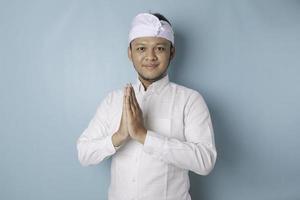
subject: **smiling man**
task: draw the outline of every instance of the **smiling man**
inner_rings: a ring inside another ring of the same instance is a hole
[[[94,117],[77,141],[78,157],[81,164],[85,166],[98,164],[106,158],[112,156],[111,169],[111,181],[108,196],[108,200],[190,200],[188,170],[192,171],[200,175],[207,175],[214,167],[217,155],[215,146],[213,129],[209,112],[205,102],[201,95],[196,91],[169,81],[168,70],[170,62],[175,55],[174,34],[170,22],[160,14],[141,13],[134,17],[129,35],[128,50],[128,55],[137,73],[137,83],[133,85],[127,84],[124,89],[109,93],[99,106]]]

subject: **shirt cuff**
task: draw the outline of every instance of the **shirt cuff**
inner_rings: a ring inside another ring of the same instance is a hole
[[[112,142],[112,136],[113,135],[109,136],[106,137],[105,146],[107,150],[107,153],[108,151],[110,155],[114,154],[118,148],[119,147],[114,147],[113,143]]]
[[[146,153],[151,154],[157,155],[159,158],[163,157],[166,152],[167,144],[167,140],[168,138],[164,136],[149,130],[148,129],[144,144],[143,149]]]

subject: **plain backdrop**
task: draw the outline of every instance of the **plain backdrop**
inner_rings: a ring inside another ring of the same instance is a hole
[[[99,104],[109,91],[123,87],[127,82],[136,82],[136,74],[127,57],[127,37],[131,20],[138,12],[162,12],[171,22],[175,31],[177,54],[170,67],[169,75],[172,81],[197,90],[204,96],[210,110],[214,126],[218,157],[214,172],[204,177],[190,172],[192,200],[300,200],[300,125],[300,0],[277,1],[255,0],[196,0],[182,1],[178,0],[152,1],[131,0],[123,1],[87,0],[83,1],[75,0],[0,0],[0,180],[0,200],[83,200],[106,200],[110,177],[110,160],[108,159],[96,166],[82,167],[77,160],[76,140],[87,126]]]

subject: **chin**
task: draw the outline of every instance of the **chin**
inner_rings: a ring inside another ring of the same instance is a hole
[[[153,82],[158,80],[164,77],[166,75],[164,74],[150,75],[146,75],[142,74],[142,76],[140,73],[140,77],[145,80]]]

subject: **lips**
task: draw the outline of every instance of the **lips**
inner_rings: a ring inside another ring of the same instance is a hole
[[[153,68],[158,67],[159,64],[146,64],[142,66],[148,68]]]

